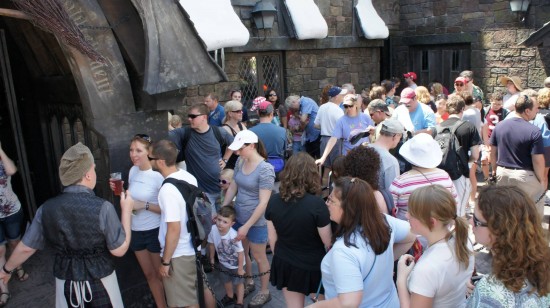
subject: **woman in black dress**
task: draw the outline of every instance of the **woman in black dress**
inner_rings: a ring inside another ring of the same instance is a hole
[[[331,244],[330,214],[322,198],[316,195],[320,192],[319,174],[313,158],[303,151],[291,156],[280,176],[281,178],[280,193],[274,195],[270,198],[265,215],[268,225],[269,241],[274,253],[271,268],[271,284],[283,291],[287,307],[303,307],[305,296],[317,292],[321,278],[320,265],[326,250]]]

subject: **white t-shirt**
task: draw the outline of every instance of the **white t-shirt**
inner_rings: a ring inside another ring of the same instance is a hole
[[[357,230],[350,239],[354,241],[357,247],[352,246],[346,247],[343,238],[338,238],[321,263],[322,281],[325,291],[326,300],[336,298],[338,294],[363,291],[360,307],[399,307],[399,301],[396,288],[392,278],[394,259],[393,244],[406,238],[410,229],[409,223],[384,214],[392,231],[388,248],[382,254],[375,256],[372,249],[360,236]],[[354,236],[359,237],[354,240]]]
[[[167,231],[167,222],[180,222],[180,235],[178,244],[173,254],[172,258],[183,256],[188,256],[195,255],[194,249],[191,243],[191,236],[187,229],[187,213],[185,200],[177,188],[171,184],[165,184],[160,189],[158,199],[161,210],[161,221],[159,231],[159,240],[161,247],[161,256],[163,256]],[[183,180],[193,185],[197,186],[197,179],[187,171],[179,169],[178,171],[171,174],[167,177]]]
[[[216,225],[213,225],[210,233],[208,237],[208,243],[214,244],[216,251],[218,255],[219,262],[227,268],[232,269],[238,269],[238,253],[244,251],[241,241],[234,241],[238,233],[233,228],[229,228],[229,231],[225,235],[221,236],[218,229]]]
[[[520,92],[518,92],[514,94],[507,93],[509,94],[504,95],[503,100],[503,108],[504,108],[510,111],[512,107],[512,110],[515,110],[515,104],[518,98],[519,98]]]
[[[433,307],[447,307],[451,308],[460,307],[465,307],[466,282],[470,279],[473,271],[475,261],[473,255],[470,255],[468,268],[461,267],[456,258],[454,252],[455,241],[453,237],[447,242],[439,242],[429,247],[423,254],[413,269],[408,280],[408,287],[409,291],[427,297],[433,297]],[[471,245],[468,245],[471,251]]]
[[[331,136],[334,129],[338,120],[344,115],[344,111],[337,105],[331,102],[328,102],[320,106],[316,117],[314,123],[316,125],[320,125],[321,135],[324,136]]]
[[[164,179],[160,173],[152,170],[153,169],[141,170],[137,166],[133,166],[129,172],[129,190],[131,195],[134,200],[158,204],[158,193]],[[158,228],[160,224],[160,215],[144,209],[137,212],[132,218],[131,229],[135,231],[144,231]]]

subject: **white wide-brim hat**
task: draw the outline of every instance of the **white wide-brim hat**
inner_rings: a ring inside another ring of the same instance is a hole
[[[421,133],[406,141],[399,151],[400,155],[410,163],[415,166],[423,168],[435,168],[441,163],[443,154],[439,145],[432,137],[431,135],[425,133]]]

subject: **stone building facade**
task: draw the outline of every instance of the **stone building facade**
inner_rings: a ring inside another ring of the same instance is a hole
[[[201,102],[208,93],[213,92],[220,96],[220,101],[229,100],[229,94],[232,89],[243,89],[244,103],[249,103],[254,96],[264,96],[265,85],[276,88],[283,99],[291,93],[310,97],[317,101],[323,87],[329,83],[339,85],[351,82],[358,91],[381,78],[380,52],[384,44],[382,40],[369,40],[358,35],[356,27],[357,19],[354,12],[355,0],[337,0],[315,1],[328,25],[328,38],[312,40],[298,40],[292,37],[289,24],[288,16],[284,14],[284,4],[282,0],[269,0],[278,10],[272,31],[256,30],[251,15],[252,8],[257,1],[243,0],[232,0],[233,7],[250,33],[250,40],[246,46],[225,49],[225,62],[223,66],[228,78],[228,82],[201,85],[187,88],[183,104],[175,109],[175,113],[185,113],[187,107],[195,102]],[[253,57],[259,71],[261,60],[264,56],[268,57],[267,69],[275,69],[278,80],[256,80],[256,85],[250,85],[251,81],[244,76],[244,67]],[[387,6],[384,1],[377,1],[376,6]],[[395,18],[392,14],[388,19]]]
[[[487,94],[498,90],[505,91],[498,79],[504,75],[519,76],[522,80],[522,86],[536,89],[542,87],[544,78],[550,75],[550,46],[526,47],[521,43],[550,20],[550,3],[546,0],[532,0],[524,20],[510,9],[510,0],[450,0],[446,1],[400,0],[398,7],[399,23],[390,23],[386,20],[390,29],[392,75],[399,75],[418,68],[419,84],[426,85],[434,79],[442,80],[445,86],[451,86],[454,79],[462,69],[471,69],[475,75],[475,81]],[[447,60],[452,61],[450,69],[441,71],[439,75],[431,72],[430,64],[439,62],[430,59],[441,54],[443,63]],[[452,56],[445,59],[445,49]],[[427,60],[428,64],[418,63]],[[464,60],[463,65],[457,63]]]

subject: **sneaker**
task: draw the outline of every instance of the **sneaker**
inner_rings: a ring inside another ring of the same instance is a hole
[[[253,297],[248,306],[250,308],[259,308],[261,307],[271,300],[271,296],[270,293],[265,294],[263,293],[258,293]]]
[[[229,306],[235,302],[234,298],[228,297],[230,296],[225,295],[221,300],[221,304],[222,303],[224,307]]]
[[[249,283],[245,284],[245,286],[244,297],[246,297],[250,294],[255,291],[255,284],[253,283]]]

